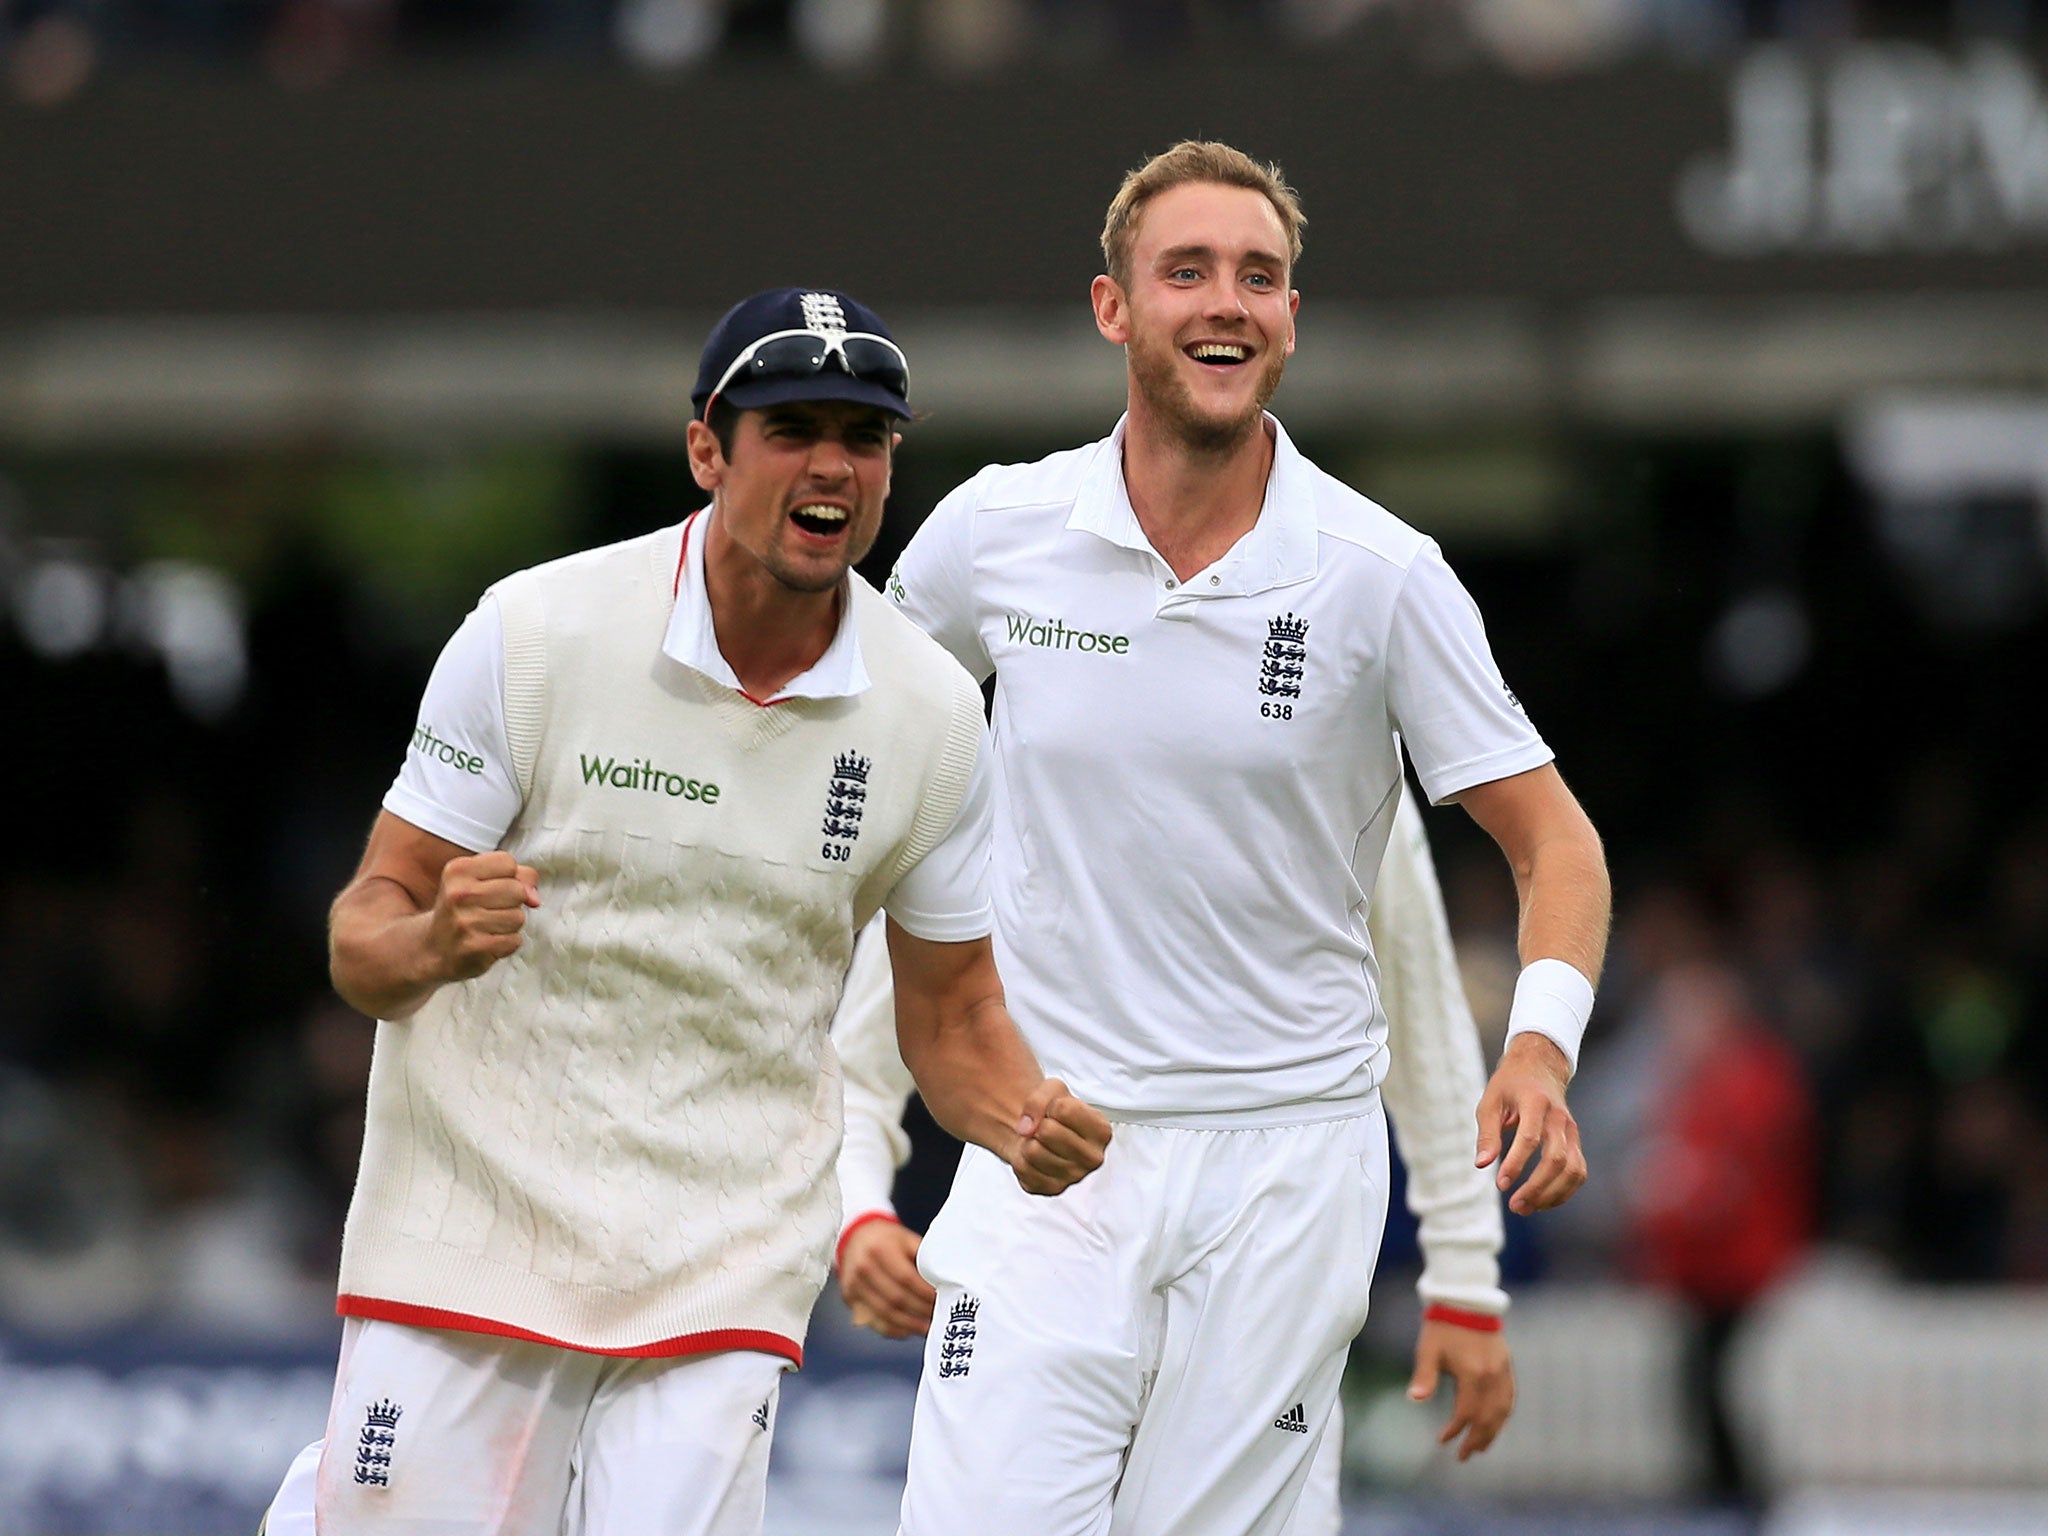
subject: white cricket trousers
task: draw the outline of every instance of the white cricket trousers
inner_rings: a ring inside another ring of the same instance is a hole
[[[1386,1211],[1388,1160],[1385,1121],[1375,1104],[1368,1112],[1300,1127],[1198,1130],[1119,1122],[1102,1170],[1054,1199],[1025,1195],[1005,1163],[974,1147],[964,1154],[950,1197],[921,1246],[918,1266],[939,1293],[916,1408],[900,1536],[1273,1536],[1320,1527],[1326,1514],[1296,1510],[1336,1400],[1349,1344],[1363,1324]]]
[[[771,1430],[785,1360],[748,1350],[666,1359],[617,1357],[463,1332],[349,1318],[345,1326],[326,1436],[296,1458],[265,1521],[266,1536],[649,1536],[760,1536]]]

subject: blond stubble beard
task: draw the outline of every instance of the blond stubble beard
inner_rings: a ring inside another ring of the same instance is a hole
[[[1242,446],[1260,426],[1265,409],[1279,386],[1287,360],[1284,350],[1271,349],[1260,367],[1259,383],[1245,412],[1220,420],[1201,412],[1173,361],[1178,349],[1166,356],[1133,344],[1127,348],[1130,369],[1139,393],[1169,432],[1186,447],[1202,457],[1223,457]]]

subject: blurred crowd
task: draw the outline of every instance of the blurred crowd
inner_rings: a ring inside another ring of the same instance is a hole
[[[1942,41],[1962,37],[2038,38],[2048,21],[2044,0],[0,0],[0,63],[16,96],[43,105],[65,100],[101,69],[164,62],[253,64],[288,85],[314,86],[397,59],[506,56],[618,58],[653,71],[679,70],[737,57],[792,57],[826,70],[859,71],[904,61],[955,74],[1029,65],[1138,64],[1168,56],[1206,55],[1222,60],[1335,51],[1445,65],[1486,61],[1523,74],[1542,75],[1597,67],[1630,57],[1713,58],[1755,39],[1785,38],[1821,46],[1861,36]]]
[[[1517,1233],[1516,1278],[1619,1279],[1674,1289],[1710,1320],[1731,1320],[1821,1244],[1857,1249],[1903,1278],[1950,1282],[2048,1282],[2048,948],[2048,803],[1992,805],[1968,765],[1934,758],[1907,777],[1893,818],[1851,856],[1827,861],[1764,821],[1714,826],[1676,862],[1651,866],[1618,848],[1618,920],[1609,972],[1572,1096],[1595,1177],[1573,1204]],[[277,804],[146,786],[101,828],[42,827],[46,854],[0,872],[0,1327],[80,1333],[147,1321],[255,1337],[301,1333],[327,1317],[341,1218],[353,1179],[372,1029],[322,989],[321,904],[343,878],[381,787],[374,773],[322,783],[315,767],[331,740],[268,741],[264,768],[299,791]],[[1497,1033],[1515,970],[1513,892],[1497,859],[1471,848],[1446,857],[1447,891],[1476,1013]],[[142,734],[148,713],[113,703],[112,712]]]
[[[1904,774],[1893,819],[1847,856],[1825,858],[1755,811],[1732,814],[1667,863],[1616,850],[1617,908],[1613,947],[1572,1100],[1596,1177],[1567,1208],[1529,1230],[1548,1276],[1630,1278],[1678,1290],[1709,1314],[1739,1311],[1820,1242],[1864,1251],[1909,1280],[2048,1282],[2048,1191],[2034,1172],[2048,1154],[2048,794],[2022,805],[1992,803],[1972,765],[1936,753]],[[1499,1029],[1514,976],[1512,897],[1483,858],[1453,870],[1453,917],[1476,1011]]]
[[[1724,596],[1708,568],[1741,549],[1743,478],[1694,453],[1628,457],[1643,504],[1584,549],[1457,560],[1609,843],[1618,892],[1614,946],[1572,1096],[1594,1175],[1563,1210],[1509,1225],[1508,1280],[1648,1285],[1681,1299],[1700,1323],[1702,1383],[1748,1309],[1806,1266],[1843,1257],[1906,1282],[2048,1283],[2048,790],[2019,747],[2048,632],[2042,607],[2005,614],[2003,629],[1938,622],[1843,481],[1814,494],[1812,660],[1764,688],[1734,685],[1711,644]],[[325,988],[324,916],[399,760],[433,650],[484,582],[459,552],[495,572],[538,556],[458,519],[459,541],[388,551],[389,572],[445,576],[448,590],[378,585],[372,544],[327,547],[268,504],[233,527],[266,530],[275,551],[242,578],[232,696],[191,685],[195,660],[120,616],[192,583],[112,579],[76,542],[0,543],[0,694],[25,726],[0,758],[0,791],[16,809],[0,870],[0,1336],[86,1339],[148,1329],[248,1343],[314,1340],[329,1332],[340,1226],[353,1182],[373,1028]],[[1497,853],[1455,810],[1430,813],[1468,991],[1495,1051],[1517,967],[1513,886]],[[541,524],[549,549],[616,538],[680,495],[674,465],[654,458],[587,469],[596,507],[581,526]],[[1620,629],[1595,577],[1627,546],[1646,562],[1623,585],[1641,599]],[[60,622],[96,592],[106,610],[92,632]],[[924,1182],[941,1187],[950,1170],[928,1146]],[[236,500],[202,476],[210,503]]]
[[[1677,861],[1659,865],[1617,853],[1617,920],[1607,973],[1571,1097],[1593,1175],[1571,1204],[1534,1222],[1516,1222],[1509,1268],[1526,1276],[1646,1284],[1678,1298],[1696,1323],[1690,1372],[1715,1488],[1727,1494],[1755,1486],[1726,1402],[1725,1356],[1750,1308],[1821,1260],[1913,1283],[2048,1283],[2048,1194],[2036,1172],[2048,1154],[2048,793],[2020,805],[1995,803],[1969,766],[1936,753],[1904,774],[1893,819],[1848,857],[1821,858],[1790,830],[1750,813],[1706,830]],[[1493,870],[1477,859],[1454,874],[1454,920],[1476,1012],[1500,1031],[1515,973],[1513,903]]]
[[[88,854],[75,870],[11,870],[0,887],[0,1229],[0,1323],[44,1335],[87,1337],[136,1325],[253,1342],[300,1339],[327,1326],[343,1216],[360,1143],[371,1026],[316,988],[319,932],[302,921],[267,925],[223,889],[215,864],[230,850],[205,848],[196,804],[174,792],[142,796],[116,826],[112,861]],[[282,946],[299,954],[278,976],[264,962]]]

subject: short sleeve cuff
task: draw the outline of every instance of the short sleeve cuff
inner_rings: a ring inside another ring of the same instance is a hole
[[[500,840],[500,833],[411,792],[401,784],[394,782],[381,803],[384,810],[418,828],[455,844],[473,853],[496,849]]]
[[[1428,774],[1418,772],[1431,805],[1440,805],[1468,789],[1535,769],[1554,761],[1555,755],[1545,742],[1537,740],[1532,742],[1457,763]]]
[[[993,906],[987,902],[967,913],[954,915],[922,912],[899,902],[885,906],[889,918],[915,937],[931,942],[950,943],[967,942],[988,937],[993,933]]]

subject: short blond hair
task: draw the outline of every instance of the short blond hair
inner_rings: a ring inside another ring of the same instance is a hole
[[[1109,206],[1100,241],[1108,273],[1121,287],[1129,287],[1131,250],[1138,218],[1148,201],[1171,188],[1192,183],[1211,183],[1248,189],[1264,195],[1276,210],[1287,236],[1290,267],[1301,257],[1302,231],[1306,221],[1298,196],[1276,164],[1260,162],[1234,147],[1216,141],[1183,140],[1127,174]]]

